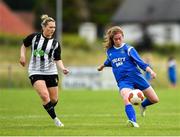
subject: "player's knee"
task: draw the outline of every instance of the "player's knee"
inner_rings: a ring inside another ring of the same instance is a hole
[[[49,95],[48,94],[45,94],[41,95],[41,97],[44,103],[45,102],[49,102],[50,98],[49,100]]]
[[[53,103],[57,103],[58,101],[58,99],[51,99],[52,104]]]
[[[54,95],[52,96],[51,94],[50,98],[52,103],[54,103],[58,101],[58,96]]]
[[[154,98],[150,101],[153,103],[158,103],[159,102],[159,98],[157,97],[155,98]]]
[[[52,103],[55,108],[56,104],[57,106],[58,100],[51,100]]]

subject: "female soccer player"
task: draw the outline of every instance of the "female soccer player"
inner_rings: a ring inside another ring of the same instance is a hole
[[[136,121],[136,116],[135,111],[128,99],[128,95],[131,90],[135,88],[140,89],[144,94],[147,98],[143,101],[140,107],[142,117],[143,116],[145,116],[145,111],[146,107],[159,101],[158,97],[153,89],[144,77],[138,68],[138,66],[145,71],[151,72],[150,73],[153,79],[154,78],[156,77],[156,73],[150,68],[148,64],[144,63],[142,59],[140,57],[135,49],[131,46],[125,43],[123,43],[123,36],[124,38],[123,30],[118,26],[114,26],[107,30],[105,37],[105,47],[107,50],[107,58],[105,62],[97,68],[99,72],[100,71],[101,71],[106,67],[111,67],[119,88],[121,96],[122,96],[125,106],[125,111],[128,118],[128,122],[131,126],[135,127],[139,127],[138,123]]]
[[[43,15],[41,16],[42,22],[41,24],[42,28],[42,32],[38,33],[35,33],[31,34],[24,39],[21,47],[20,54],[20,64],[24,67],[26,64],[26,48],[30,46],[31,46],[31,57],[28,70],[30,80],[33,86],[42,100],[42,103],[45,109],[54,121],[55,125],[59,127],[63,127],[64,126],[62,122],[57,118],[55,111],[55,107],[58,101],[58,72],[57,67],[62,70],[63,74],[68,74],[69,70],[65,68],[61,59],[61,48],[59,43],[55,38],[54,40],[53,35],[55,31],[56,26],[55,24],[55,20],[47,15]]]

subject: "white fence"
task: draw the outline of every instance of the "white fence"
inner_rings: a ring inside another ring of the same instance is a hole
[[[65,89],[75,89],[84,88],[96,90],[101,89],[112,89],[117,88],[116,83],[114,79],[114,77],[111,71],[111,68],[107,68],[102,71],[103,72],[98,72],[96,67],[69,67],[70,71],[70,73],[66,76],[63,77],[62,84],[62,88]]]

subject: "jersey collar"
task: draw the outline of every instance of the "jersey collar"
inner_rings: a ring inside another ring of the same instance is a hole
[[[115,47],[113,44],[113,46],[115,49],[119,49],[123,47],[125,44],[126,43],[122,43],[120,47]]]

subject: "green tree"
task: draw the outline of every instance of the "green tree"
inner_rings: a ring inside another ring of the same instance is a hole
[[[119,5],[120,3],[121,5],[122,0],[82,0],[66,0],[64,1],[63,2],[63,25],[64,31],[77,31],[79,24],[85,21],[90,21],[96,23],[98,27],[100,30],[100,32],[103,28],[105,26],[111,22],[111,18],[113,14],[116,10]]]
[[[42,29],[41,28],[41,21],[40,16],[43,14],[47,14],[52,17],[55,18],[56,18],[56,0],[36,0],[34,8],[35,18],[36,22],[35,23],[35,28],[38,30]]]
[[[4,0],[5,4],[6,2],[10,8],[14,10],[23,10],[28,11],[32,10],[32,9],[34,5],[36,0],[26,0],[28,1],[24,0]]]
[[[66,32],[77,32],[79,25],[84,22],[88,21],[96,23],[100,33],[104,28],[105,26],[111,22],[111,18],[113,14],[117,9],[117,8],[121,3],[124,0],[73,0],[62,0],[63,4],[63,8],[62,12],[63,18],[62,16],[63,22],[63,31]],[[15,0],[3,0],[14,10],[31,10],[34,12],[35,16],[35,28],[40,31],[41,27],[40,25],[41,21],[40,16],[43,14],[47,14],[52,17],[56,19],[56,0],[27,0],[29,1],[23,0],[16,0],[16,2],[13,1]]]

